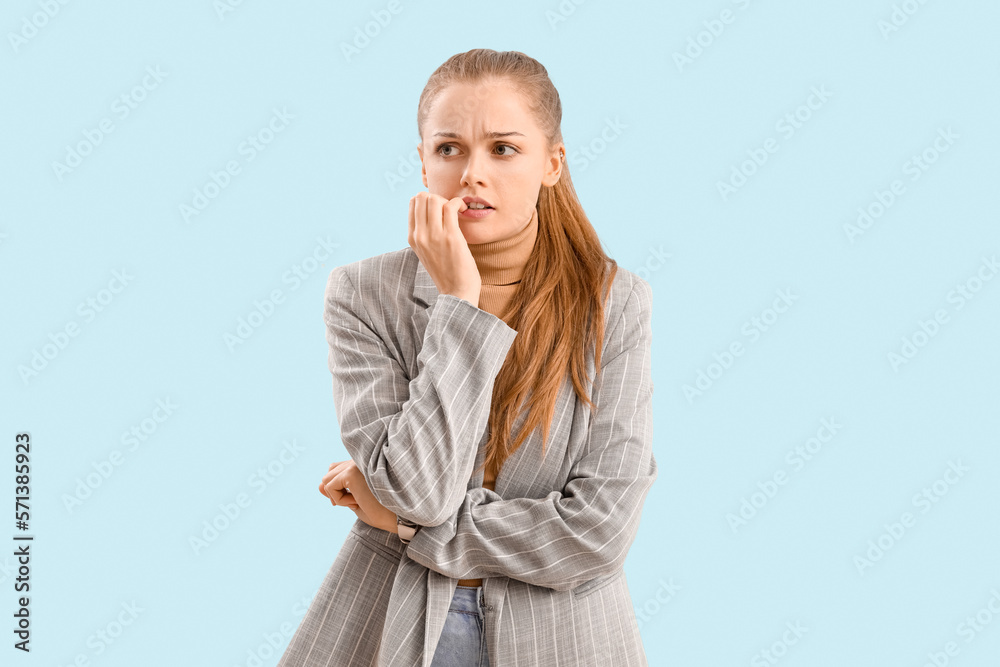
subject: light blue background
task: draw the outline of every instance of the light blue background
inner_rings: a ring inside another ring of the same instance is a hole
[[[1000,579],[1000,389],[1000,281],[982,263],[1000,254],[997,201],[1000,101],[997,2],[603,2],[511,1],[480,6],[400,0],[401,11],[350,60],[341,50],[387,4],[247,1],[220,16],[210,1],[68,3],[46,21],[39,0],[13,0],[2,9],[0,286],[3,302],[3,457],[0,495],[12,510],[14,434],[32,433],[32,653],[12,650],[14,558],[0,557],[5,664],[69,665],[81,654],[100,667],[131,666],[275,664],[356,517],[321,497],[316,486],[330,463],[347,457],[337,432],[321,313],[326,276],[335,266],[407,246],[407,200],[423,186],[400,162],[415,154],[417,101],[428,75],[450,55],[476,47],[522,50],[546,65],[564,104],[563,128],[575,187],[610,255],[651,282],[654,295],[655,454],[661,469],[625,567],[650,665],[765,665],[765,648],[783,665],[922,665],[954,641],[958,667],[995,665],[1000,652]],[[242,169],[189,224],[178,210],[231,159]],[[252,501],[208,547],[195,554],[188,541],[242,492]],[[285,298],[246,342],[231,350],[223,339],[276,288]],[[59,177],[52,166],[106,118],[114,128],[76,169]],[[906,190],[852,243],[845,228],[897,178]],[[770,137],[779,148],[725,199],[717,186]],[[888,359],[941,308],[949,318],[909,361],[895,369]],[[22,379],[19,369],[72,321],[80,330],[37,375]],[[744,349],[701,395],[689,400],[683,390],[736,340]],[[123,462],[71,512],[64,499],[116,449]],[[798,298],[757,341],[740,330],[771,305],[780,289]],[[179,407],[133,451],[120,438],[168,399]],[[269,123],[276,108],[294,117],[252,161],[238,147]],[[817,434],[824,418],[842,426],[800,471],[785,456]],[[133,279],[90,321],[77,306],[107,288],[115,270]],[[141,85],[148,66],[166,74],[123,119],[113,100]],[[278,457],[287,441],[303,449],[269,484],[251,477]],[[142,611],[109,646],[94,641],[133,602]],[[735,532],[727,519],[746,500],[763,505]],[[905,164],[926,150],[936,161],[914,181]],[[936,482],[943,495],[924,512],[912,498]],[[890,547],[869,568],[856,563],[880,537]],[[681,68],[674,61],[702,31],[702,52]],[[807,118],[789,138],[777,124],[796,109]],[[788,476],[770,498],[752,495],[780,470]],[[888,34],[879,30],[904,3],[914,13]],[[882,534],[906,511],[915,519],[898,539]],[[337,246],[329,260],[308,264],[320,238]],[[953,290],[969,281],[976,294],[959,309]],[[933,156],[937,132],[950,128],[957,139]],[[705,26],[725,10],[732,20],[714,37]],[[311,271],[293,288],[285,273],[304,262]],[[987,623],[971,635],[960,625],[978,613]],[[806,631],[789,647],[786,623]],[[969,470],[944,482],[950,461]],[[805,108],[814,87],[831,95]]]

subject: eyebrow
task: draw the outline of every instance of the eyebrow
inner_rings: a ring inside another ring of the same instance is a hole
[[[526,137],[521,133],[513,131],[509,132],[494,132],[486,132],[487,138],[499,138],[513,136]],[[451,132],[435,132],[432,136],[436,137],[438,136],[457,139],[462,138],[457,133]]]

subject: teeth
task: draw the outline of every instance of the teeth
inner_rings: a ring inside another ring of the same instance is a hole
[[[483,204],[474,202],[469,204],[468,203],[468,208],[475,209],[482,209],[487,208],[487,206]]]

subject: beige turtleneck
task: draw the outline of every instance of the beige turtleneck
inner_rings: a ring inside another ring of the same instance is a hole
[[[507,238],[491,242],[468,245],[478,267],[482,283],[478,307],[499,317],[502,311],[508,304],[521,280],[525,266],[534,246],[538,227],[537,211],[533,211],[531,220],[522,230]]]
[[[480,244],[468,244],[478,267],[482,283],[478,307],[502,319],[505,323],[510,324],[510,314],[504,313],[520,282],[528,259],[534,247],[538,229],[537,210],[533,210],[532,217],[525,228],[508,238]],[[484,474],[483,486],[493,491],[496,477],[488,468]],[[457,585],[474,587],[482,585],[482,579],[461,579]]]

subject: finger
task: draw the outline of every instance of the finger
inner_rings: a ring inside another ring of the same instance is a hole
[[[335,462],[330,464],[328,468],[328,472],[327,474],[343,467],[348,461],[341,461],[339,462]]]
[[[346,467],[349,461],[343,461],[332,465],[328,472],[324,474],[323,478],[323,483],[326,484],[340,473],[342,469]]]
[[[342,505],[335,503],[330,503],[335,507],[344,507],[348,509],[352,509],[353,511],[357,512],[357,505]]]
[[[346,490],[350,488],[352,479],[350,477],[350,472],[346,466],[345,466],[330,472],[331,476],[327,483],[328,488],[332,487],[341,490]]]
[[[342,462],[339,466],[325,474],[322,483],[328,496],[334,499],[338,497],[343,492],[349,489],[349,484],[344,478],[344,470],[345,466]]]
[[[334,489],[328,485],[326,491],[327,496],[334,505],[338,504],[337,502],[343,494],[340,490]]]
[[[371,496],[370,488],[368,486],[367,480],[361,470],[352,462],[340,471],[340,476],[335,479],[343,485],[343,488],[347,489],[349,493],[360,494],[366,497]]]
[[[415,250],[422,249],[422,244],[426,243],[427,237],[427,230],[426,193],[420,192],[414,197],[414,205],[415,223],[414,230]]]
[[[353,498],[352,491],[353,486],[363,487],[364,485],[360,480],[356,480],[353,476],[354,468],[350,468],[342,471],[327,483],[326,488],[328,493],[332,494],[338,504],[342,504],[341,500],[345,495]]]
[[[346,496],[353,499],[353,497],[349,488],[344,487],[340,481],[335,480],[325,485],[325,495],[335,504],[342,504],[341,500]],[[354,502],[357,503],[356,499]]]
[[[318,487],[320,492],[325,496],[329,497],[329,493],[327,490],[327,486],[329,482],[326,479],[320,482]]]
[[[427,221],[429,233],[434,240],[439,239],[444,232],[444,224],[442,216],[442,210],[445,202],[444,198],[436,195],[428,196],[427,207]]]
[[[443,206],[442,211],[442,222],[443,230],[453,236],[457,235],[461,235],[461,229],[458,222],[458,214],[469,207],[460,196],[447,201]]]
[[[415,219],[415,203],[416,195],[409,200],[409,211],[408,218],[409,222],[408,243],[412,247],[414,243]]]
[[[353,505],[357,506],[358,504],[354,497],[351,493],[344,493],[337,499],[336,504],[342,506],[346,506]]]

